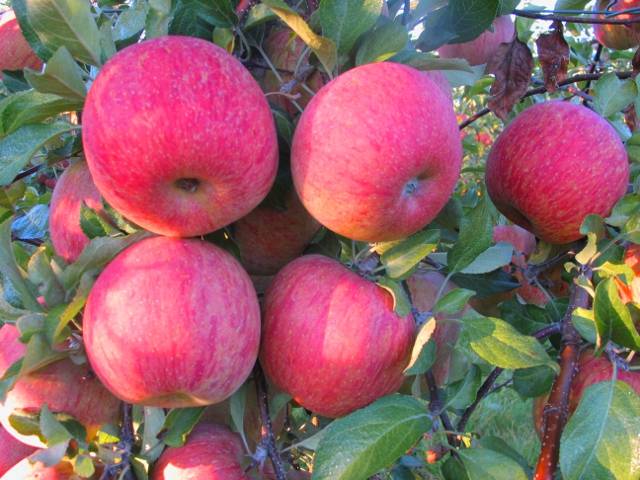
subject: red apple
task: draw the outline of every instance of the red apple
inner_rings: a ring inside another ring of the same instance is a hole
[[[309,255],[294,260],[277,274],[265,297],[263,335],[261,345],[260,361],[269,377],[277,387],[291,395],[299,404],[318,414],[329,417],[338,417],[365,406],[378,398],[396,391],[404,380],[403,371],[408,362],[414,340],[415,326],[411,315],[400,317],[393,312],[393,299],[390,293],[348,269],[335,260],[318,255]]]
[[[0,79],[2,79],[2,70],[14,71],[29,68],[39,70],[42,66],[42,62],[31,48],[23,35],[13,10],[7,10],[0,15]]]
[[[53,245],[54,251],[68,263],[75,261],[89,242],[89,238],[85,235],[80,225],[81,208],[83,203],[97,212],[103,212],[100,194],[94,184],[87,166],[85,162],[77,162],[66,169],[59,179],[51,197],[49,224],[51,240]]]
[[[35,448],[25,445],[17,440],[3,428],[0,426],[0,476],[4,475],[11,468],[20,461],[34,452]]]
[[[436,314],[436,328],[433,337],[436,343],[436,359],[432,371],[438,385],[443,385],[447,382],[453,351],[459,335],[461,325],[460,320],[471,308],[467,306],[460,312],[452,315]],[[434,306],[437,294],[445,279],[443,275],[435,271],[418,271],[407,280],[413,304],[420,312],[431,312]],[[458,287],[452,282],[448,282],[442,293],[445,294]]]
[[[306,45],[304,41],[288,28],[274,28],[265,39],[264,46],[265,52],[274,66],[278,70],[283,83],[291,82],[294,78],[299,59],[304,52]],[[285,110],[291,115],[296,115],[298,111],[291,101],[282,95],[269,95],[269,101]],[[266,70],[263,82],[265,92],[279,92],[282,84],[271,70]],[[317,91],[325,84],[320,72],[316,70],[306,78],[305,83],[312,91]],[[303,108],[307,105],[312,96],[304,89],[300,85],[296,85],[291,91],[292,95],[300,94],[300,98],[296,102]],[[301,64],[301,69],[309,68],[309,62],[304,60]]]
[[[92,176],[98,189],[110,205],[137,224],[153,232],[171,236],[195,236],[214,231],[244,216],[259,204],[268,192],[275,178],[278,160],[276,131],[269,107],[259,86],[238,60],[214,44],[192,37],[173,36],[157,38],[127,47],[111,58],[100,71],[88,94],[83,115],[83,145]]]
[[[510,16],[507,15],[496,18],[492,25],[492,30],[487,30],[476,38],[468,42],[447,44],[437,49],[441,58],[462,58],[467,60],[470,65],[479,65],[486,64],[496,53],[500,44],[511,42],[514,37],[515,29],[514,24]]]
[[[493,145],[486,164],[486,180],[488,192],[496,207],[509,219],[549,243],[564,244],[581,238],[580,225],[588,214],[607,216],[614,205],[626,192],[629,175],[629,168],[626,150],[616,131],[600,116],[584,106],[562,101],[551,101],[537,104],[520,113],[504,130]]]
[[[306,211],[293,190],[287,194],[284,208],[263,204],[233,225],[234,238],[240,250],[241,262],[248,272],[253,275],[272,275],[293,259],[301,255],[320,227],[319,223]]]
[[[242,462],[244,451],[240,437],[223,426],[209,423],[202,423],[195,427],[183,446],[167,448],[161,455],[153,469],[151,480],[188,480],[192,479],[213,480],[247,480],[251,478],[245,474]]]
[[[25,458],[2,476],[0,480],[74,480],[80,478],[73,473],[73,467],[68,463],[62,463],[53,467],[47,467],[43,464],[39,462],[31,463],[29,459]]]
[[[256,361],[260,335],[260,313],[257,297],[248,275],[230,254],[212,244],[201,241],[154,237],[136,243],[119,254],[99,276],[88,297],[83,320],[86,351],[91,364],[100,380],[118,397],[129,403],[168,408],[195,406],[217,403],[228,397],[245,381]]]
[[[594,31],[598,42],[607,47],[616,50],[625,50],[637,46],[640,42],[640,32],[638,24],[631,24],[627,25],[619,24],[594,24]],[[615,12],[640,7],[640,0],[617,0],[615,3],[610,0],[598,0],[594,8],[595,11],[604,11],[608,9],[609,4],[613,4],[609,11]],[[616,19],[625,20],[633,18],[636,19],[638,15],[625,14],[614,17]],[[598,18],[605,18],[604,15],[598,15]]]
[[[4,402],[0,404],[0,421],[5,429],[14,437],[25,444],[37,447],[45,446],[36,435],[21,435],[9,424],[9,416],[24,413],[37,414],[45,403],[52,412],[69,414],[85,426],[89,440],[97,433],[98,428],[104,424],[118,422],[120,402],[107,391],[95,377],[87,365],[77,365],[67,358],[51,364],[19,379],[12,390],[8,393]],[[19,331],[12,325],[6,324],[0,328],[0,376],[14,363],[26,354],[26,346],[19,341]]]
[[[447,202],[455,186],[460,170],[462,150],[457,124],[450,99],[429,76],[408,66],[387,62],[362,65],[347,71],[322,88],[310,102],[301,118],[294,134],[291,163],[295,186],[302,202],[312,216],[328,228],[351,239],[373,242],[400,239],[418,231],[431,221]]]

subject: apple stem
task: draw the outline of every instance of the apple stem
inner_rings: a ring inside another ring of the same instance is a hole
[[[262,426],[261,432],[262,436],[261,442],[266,448],[274,469],[276,480],[286,480],[286,474],[280,453],[277,448],[271,419],[269,413],[268,394],[266,381],[261,366],[257,363],[254,371],[254,375],[258,402]]]

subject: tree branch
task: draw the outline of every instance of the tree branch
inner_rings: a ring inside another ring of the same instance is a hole
[[[425,375],[426,382],[428,387],[430,396],[429,407],[430,412],[435,416],[438,415],[444,428],[447,432],[448,443],[453,446],[457,446],[459,443],[453,433],[454,429],[453,425],[446,412],[443,408],[444,406],[439,394],[439,390],[434,375],[430,369]]]
[[[34,166],[16,175],[16,177],[10,182],[14,183],[36,172],[42,168],[44,164],[41,164]]]
[[[579,16],[571,16],[557,15],[553,13],[546,13],[517,9],[513,10],[514,15],[527,18],[550,21],[557,21],[573,23],[590,24],[599,24],[624,25],[636,23],[640,23],[640,16],[629,19],[618,19],[613,16],[604,18],[600,17],[594,17],[586,18]],[[616,12],[616,14],[621,14],[625,12]],[[633,11],[631,8],[629,11]],[[592,14],[592,12],[587,13]]]
[[[271,419],[269,414],[268,397],[266,381],[260,365],[256,364],[254,371],[254,376],[262,426],[261,433],[262,437],[262,441],[266,448],[274,469],[276,480],[286,480],[286,474],[283,463],[276,445],[276,442]]]

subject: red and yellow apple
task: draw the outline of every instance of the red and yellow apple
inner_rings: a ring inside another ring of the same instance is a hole
[[[514,23],[510,16],[506,15],[495,18],[491,30],[487,30],[476,38],[470,41],[462,43],[453,43],[442,46],[437,50],[441,58],[459,58],[466,59],[471,66],[480,65],[488,63],[495,54],[502,43],[508,43],[512,41],[514,37],[515,31]]]
[[[637,24],[594,24],[594,30],[597,41],[607,47],[616,50],[625,50],[636,46],[640,44],[640,26]],[[616,12],[640,7],[640,0],[617,0],[615,3],[610,0],[598,0],[594,6],[594,11],[606,11],[610,3],[612,4],[608,11]],[[637,14],[624,14],[613,17],[620,20],[638,19]],[[605,18],[605,15],[598,15],[598,18]]]
[[[627,284],[617,277],[614,278],[618,292],[622,300],[625,304],[631,302],[640,303],[640,245],[632,244],[625,251],[624,258],[624,262],[633,272],[634,276],[631,281]]]
[[[232,394],[247,378],[257,359],[260,335],[260,313],[256,293],[249,277],[235,258],[222,249],[207,242],[163,237],[154,237],[140,241],[120,253],[99,276],[88,297],[83,320],[83,335],[88,358],[97,376],[113,394],[129,403],[168,408],[205,405],[221,402]]]
[[[564,101],[548,101],[529,107],[517,116],[498,137],[489,154],[486,166],[486,181],[488,192],[495,206],[509,219],[548,243],[563,244],[583,237],[579,230],[583,220],[589,214],[608,215],[614,205],[626,192],[629,176],[629,166],[625,147],[615,130],[605,119],[584,106]]]
[[[269,106],[258,84],[238,60],[213,43],[191,37],[171,36],[157,38],[127,47],[112,57],[101,70],[88,93],[83,115],[83,145],[90,171],[98,190],[112,207],[137,224],[152,232],[170,236],[197,236],[211,232],[227,225],[247,214],[261,202],[271,188],[276,174],[278,158],[276,130]]]
[[[317,255],[308,255],[294,260],[277,274],[265,295],[263,334],[261,344],[260,361],[267,375],[277,387],[291,395],[298,403],[317,414],[329,417],[340,417],[397,390],[404,380],[403,371],[407,365],[415,336],[415,325],[412,316],[400,317],[393,311],[393,295],[374,283],[361,277],[333,259]]]
[[[31,463],[29,458],[25,458],[4,474],[0,480],[74,480],[80,478],[74,472],[71,464],[64,462],[52,467],[48,467],[40,462]]]
[[[285,204],[282,208],[272,205],[262,204],[245,217],[233,224],[233,233],[234,239],[240,251],[241,263],[251,275],[272,275],[289,262],[302,254],[321,226],[303,207],[294,190],[287,194]]]
[[[11,468],[26,457],[30,455],[35,451],[34,447],[26,445],[20,442],[7,432],[4,428],[0,426],[0,476],[4,475]]]
[[[0,421],[8,433],[25,444],[37,447],[45,446],[36,435],[22,435],[9,422],[9,417],[15,415],[39,413],[43,405],[47,405],[50,411],[56,413],[64,413],[72,416],[86,427],[88,439],[93,438],[100,426],[109,423],[118,423],[120,402],[106,390],[94,375],[87,364],[77,365],[67,358],[48,365],[19,379],[0,405]],[[0,376],[12,365],[26,354],[26,346],[19,341],[20,334],[15,326],[6,324],[0,328]]]
[[[68,263],[75,261],[89,242],[89,238],[84,233],[80,224],[81,209],[83,204],[99,213],[103,212],[100,194],[94,184],[87,166],[85,162],[77,162],[66,169],[60,177],[56,184],[51,199],[49,223],[50,235],[54,251]]]
[[[28,68],[39,70],[42,66],[42,62],[31,48],[23,35],[13,10],[7,10],[0,15],[0,80],[2,76],[1,70],[13,71]]]
[[[345,72],[323,87],[313,98],[301,116],[293,138],[291,165],[295,187],[304,206],[314,218],[331,230],[354,240],[374,242],[400,239],[416,232],[434,219],[452,194],[460,172],[462,150],[452,102],[433,79],[412,67],[388,62],[360,66]]]

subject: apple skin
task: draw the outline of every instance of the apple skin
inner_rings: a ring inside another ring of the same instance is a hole
[[[7,70],[11,71],[29,68],[36,70],[40,70],[42,66],[42,62],[31,48],[23,35],[13,10],[8,10],[0,14],[0,79],[2,79],[2,70]]]
[[[467,305],[462,311],[452,315],[448,315],[440,313],[435,315],[436,323],[436,328],[433,335],[436,343],[436,358],[431,370],[439,387],[445,385],[448,379],[451,362],[451,357],[460,332],[460,320],[471,308]],[[434,271],[418,271],[406,280],[414,306],[421,312],[430,312],[434,307],[437,294],[445,278],[441,273]],[[458,287],[453,282],[449,281],[443,291],[445,294]]]
[[[631,302],[640,303],[640,245],[632,244],[625,250],[624,258],[624,262],[633,272],[635,276],[634,277],[628,285],[616,276],[614,279],[620,297],[625,304]]]
[[[9,470],[20,461],[34,452],[36,448],[23,444],[17,440],[2,427],[0,427],[0,476],[4,475]]]
[[[311,215],[327,228],[351,239],[370,242],[398,240],[414,233],[433,220],[451,196],[460,172],[462,151],[458,128],[450,99],[431,77],[411,67],[389,62],[383,62],[359,66],[344,73],[323,87],[313,98],[301,116],[293,138],[291,164],[295,187],[302,202]]]
[[[244,452],[240,436],[221,425],[202,423],[197,425],[188,437],[186,443],[180,447],[170,447],[162,453],[153,469],[152,480],[250,480],[249,476],[245,475],[244,470],[241,464]]]
[[[403,371],[408,362],[415,336],[415,325],[411,315],[400,317],[394,313],[392,295],[374,283],[364,279],[335,260],[318,255],[307,255],[295,260],[282,269],[276,276],[265,295],[263,334],[261,345],[260,361],[267,375],[279,389],[290,394],[300,405],[322,416],[339,417],[347,414],[397,390],[404,380]]]
[[[32,464],[27,457],[23,459],[1,477],[0,480],[73,480],[80,477],[74,474],[72,465],[65,462],[52,467],[46,467],[43,463],[37,462]]]
[[[227,398],[246,380],[257,358],[260,335],[260,314],[257,295],[249,277],[235,258],[215,245],[198,240],[153,237],[140,241],[120,253],[99,276],[88,297],[83,320],[85,346],[89,360],[97,376],[114,395],[129,403],[166,408],[177,408],[214,404]]]
[[[214,231],[246,215],[262,201],[274,182],[278,160],[277,135],[269,106],[258,84],[238,60],[216,45],[193,37],[171,36],[157,38],[127,47],[112,57],[101,70],[88,93],[83,115],[83,144],[89,167],[96,186],[108,203],[123,215],[147,230],[167,236],[198,236]]]
[[[592,350],[587,350],[581,353],[578,363],[579,370],[573,381],[571,388],[568,407],[570,416],[575,411],[585,390],[590,386],[597,383],[605,381],[611,381],[613,374],[613,366],[604,354],[599,357],[595,357]],[[547,400],[548,395],[544,395],[535,399],[533,407],[533,412],[534,424],[539,436],[542,437],[543,429],[543,413]],[[628,371],[618,370],[616,379],[629,385],[634,391],[640,395],[640,373],[633,371]]]
[[[92,440],[100,426],[109,423],[117,424],[120,411],[120,401],[113,397],[95,377],[87,364],[77,365],[67,358],[48,365],[18,380],[12,390],[8,393],[4,402],[0,406],[0,421],[8,433],[24,444],[41,448],[45,446],[36,435],[21,435],[9,424],[9,417],[22,411],[29,413],[38,413],[45,403],[53,413],[65,413],[71,415],[87,428],[87,438]],[[15,362],[26,354],[26,346],[19,341],[19,333],[16,327],[8,323],[0,328],[0,376]]]
[[[86,162],[78,162],[68,167],[59,178],[53,191],[51,199],[49,223],[50,235],[55,253],[61,257],[68,263],[74,262],[80,255],[85,247],[89,243],[89,239],[84,233],[80,225],[80,215],[83,202],[90,208],[99,213],[103,213],[103,209],[100,194],[94,184]]]
[[[289,262],[302,254],[321,226],[305,209],[293,189],[287,194],[283,210],[271,205],[262,204],[245,217],[233,224],[233,231],[234,239],[240,251],[241,263],[251,275],[272,275]]]
[[[509,219],[548,243],[563,244],[579,239],[584,236],[578,231],[583,220],[589,213],[607,216],[614,204],[625,194],[629,177],[629,167],[626,150],[618,135],[606,120],[584,106],[561,101],[548,101],[529,107],[515,118],[498,137],[489,154],[486,166],[486,181],[488,192],[495,206]],[[595,144],[593,138],[600,139]]]
[[[500,44],[511,42],[514,37],[515,29],[513,21],[510,16],[506,15],[495,18],[492,27],[493,31],[487,30],[476,38],[470,41],[462,43],[454,43],[441,46],[437,51],[442,58],[462,58],[467,60],[471,66],[487,64],[496,53]]]
[[[625,50],[637,46],[640,42],[640,33],[638,24],[625,25],[605,24],[594,24],[594,32],[598,42],[607,47],[614,50]],[[613,12],[625,10],[640,7],[640,0],[618,0],[609,10]],[[610,0],[598,0],[594,8],[595,11],[605,11],[611,2]],[[624,14],[614,18],[622,20],[630,19],[636,15]],[[597,17],[603,18],[604,14]]]
[[[306,46],[303,40],[287,28],[274,28],[265,39],[264,46],[265,52],[276,69],[295,72],[298,61]],[[298,111],[291,101],[282,95],[271,95],[268,100],[275,105],[285,110],[292,116],[296,115]],[[280,92],[281,83],[272,71],[267,69],[264,76],[263,83],[265,92]],[[312,91],[317,91],[325,84],[320,72],[316,70],[305,79],[306,84]],[[306,107],[312,96],[298,84],[291,90],[290,94],[300,94],[300,98],[295,101],[303,108]],[[283,83],[287,83],[294,79],[294,74],[280,72]],[[306,69],[309,64],[306,60],[301,66]]]

